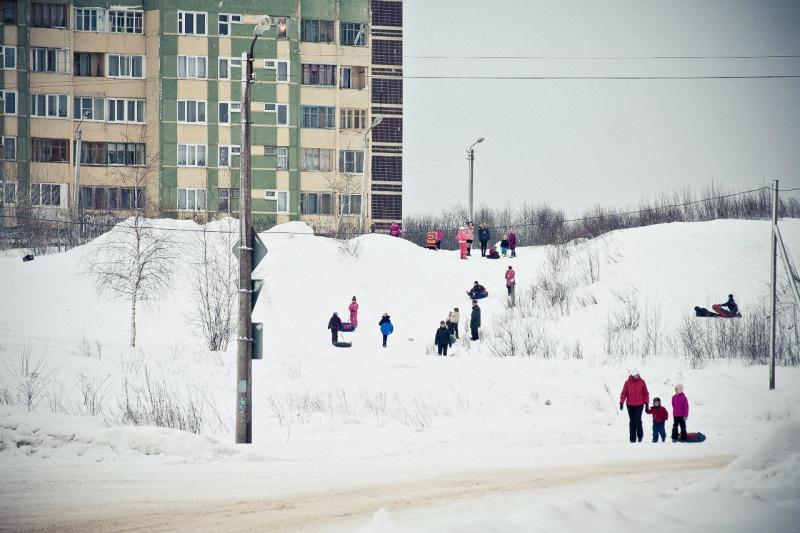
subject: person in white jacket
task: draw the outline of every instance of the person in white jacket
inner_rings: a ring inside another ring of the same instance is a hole
[[[458,333],[459,319],[460,321],[459,309],[456,307],[449,313],[447,321],[447,327],[449,332],[457,339],[459,338]]]

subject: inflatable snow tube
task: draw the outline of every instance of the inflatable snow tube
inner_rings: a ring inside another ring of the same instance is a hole
[[[344,322],[339,329],[339,331],[344,332],[352,332],[356,329],[355,325],[349,322]]]
[[[486,298],[489,294],[488,291],[485,290],[481,292],[476,294],[474,293],[468,293],[469,297],[473,299],[478,300]]]

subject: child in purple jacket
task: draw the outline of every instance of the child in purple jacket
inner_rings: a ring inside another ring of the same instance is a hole
[[[679,440],[683,442],[687,441],[686,419],[689,413],[689,407],[688,400],[683,391],[685,387],[681,384],[675,384],[675,394],[672,398],[673,416],[673,425],[671,437],[673,441]]]

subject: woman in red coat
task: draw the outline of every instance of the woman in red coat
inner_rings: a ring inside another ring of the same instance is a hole
[[[639,374],[639,370],[633,369],[623,387],[620,397],[620,410],[623,410],[624,405],[627,401],[627,408],[629,416],[629,437],[631,443],[642,441],[643,437],[642,414],[645,406],[649,405],[649,393],[646,384]]]

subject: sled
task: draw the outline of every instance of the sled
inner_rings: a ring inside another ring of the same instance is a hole
[[[380,329],[382,334],[387,336],[393,333],[394,328],[392,323],[388,322],[381,325]]]
[[[349,322],[343,322],[340,327],[339,330],[341,332],[352,332],[356,329],[355,325]]]
[[[468,296],[473,299],[477,300],[485,298],[489,295],[488,291],[485,290],[477,294],[467,291]]]
[[[338,341],[332,344],[336,347],[347,348],[348,348],[352,346],[352,344],[353,343],[349,342]]]
[[[699,432],[693,432],[691,433],[687,433],[687,438],[685,441],[681,441],[678,439],[673,439],[673,442],[699,443],[705,441],[706,437],[703,433]]]

